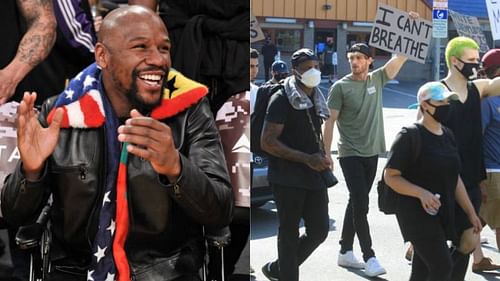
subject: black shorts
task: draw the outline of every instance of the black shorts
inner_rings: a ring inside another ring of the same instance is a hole
[[[463,209],[456,202],[455,207],[455,226],[457,233],[458,237],[460,237],[464,231],[468,229],[473,227]],[[481,205],[481,192],[478,186],[477,188],[467,189],[467,193],[472,203],[477,214],[479,214],[479,210]]]

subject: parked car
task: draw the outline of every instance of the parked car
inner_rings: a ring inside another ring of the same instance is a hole
[[[251,207],[260,207],[270,200],[273,200],[273,196],[271,188],[267,178],[268,170],[268,160],[266,157],[253,154],[253,161],[251,164],[251,171],[252,175],[251,186]]]

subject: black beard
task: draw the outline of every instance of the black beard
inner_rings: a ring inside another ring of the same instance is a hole
[[[138,93],[137,83],[136,82],[140,73],[135,69],[132,73],[132,82],[128,91],[126,91],[126,96],[132,108],[137,109],[142,115],[147,116],[150,114],[153,109],[161,104],[162,99],[161,97],[153,103],[146,103],[142,97]],[[168,77],[168,69],[165,72],[165,78]]]

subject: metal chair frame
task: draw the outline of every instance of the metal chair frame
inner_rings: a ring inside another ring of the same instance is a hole
[[[16,243],[20,249],[30,251],[30,270],[29,281],[42,281],[46,280],[48,275],[51,270],[50,255],[51,231],[50,233],[51,225],[49,218],[50,211],[52,204],[52,197],[44,207],[35,223],[30,225],[20,227],[16,235]],[[201,270],[203,281],[225,281],[224,266],[224,247],[229,245],[231,236],[228,226],[221,229],[211,229],[203,228],[203,233],[205,242],[205,253],[203,265]],[[221,271],[216,274],[209,272],[209,251],[213,249],[219,250],[221,254]],[[218,275],[215,280],[213,277],[208,280],[209,273],[211,276]]]

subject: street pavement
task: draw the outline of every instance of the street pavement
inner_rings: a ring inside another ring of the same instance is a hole
[[[367,278],[362,270],[347,269],[337,266],[337,259],[340,248],[339,242],[345,210],[348,199],[348,191],[337,160],[335,158],[334,173],[339,180],[339,184],[329,189],[329,199],[330,231],[328,237],[304,263],[300,268],[300,281],[329,281],[382,280],[399,281],[408,280],[411,266],[403,257],[407,248],[403,241],[395,216],[391,215],[385,215],[378,210],[376,189],[374,185],[370,194],[370,211],[368,215],[374,250],[378,259],[386,269],[388,273],[377,278]],[[251,214],[251,243],[250,250],[251,254],[250,263],[255,272],[251,277],[251,281],[263,281],[267,280],[261,272],[261,267],[267,262],[277,258],[277,238],[278,222],[275,203],[271,201],[260,208],[253,208]],[[402,126],[415,122],[416,110],[406,109],[408,105],[416,102],[416,93],[418,89],[425,81],[411,82],[390,83],[384,90],[384,116],[386,143],[388,149]],[[496,263],[500,263],[500,255],[496,249],[494,232],[487,227],[482,231],[482,236],[487,238],[488,243],[482,245],[485,255],[491,257]],[[500,280],[500,272],[480,275],[474,273],[469,269],[466,277],[466,281]],[[376,181],[380,178],[382,170],[386,162],[386,158],[380,156]],[[336,158],[338,133],[334,131],[334,139],[331,147]],[[360,260],[362,256],[357,239],[355,239],[354,252]],[[327,89],[329,83],[322,83],[321,87]],[[303,233],[304,227],[299,230]]]

